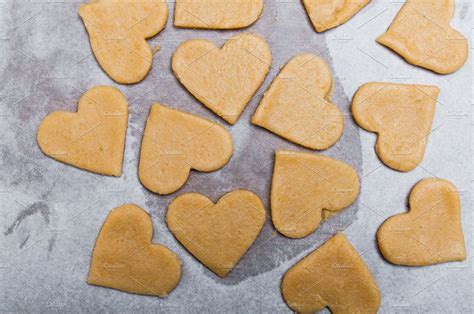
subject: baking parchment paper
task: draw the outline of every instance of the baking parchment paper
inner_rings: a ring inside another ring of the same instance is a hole
[[[129,86],[117,85],[101,70],[91,51],[86,31],[78,15],[79,1],[13,1],[0,2],[0,117],[1,121],[0,160],[0,310],[8,312],[102,311],[139,312],[290,312],[280,296],[280,279],[288,268],[339,230],[344,231],[367,263],[382,292],[381,313],[404,312],[470,312],[472,305],[471,241],[472,219],[470,200],[471,157],[470,114],[472,75],[470,62],[454,75],[440,76],[406,64],[401,58],[373,41],[385,31],[402,4],[397,1],[375,1],[342,27],[320,34],[315,33],[299,0],[266,1],[263,16],[248,29],[236,31],[215,31],[176,29],[172,24],[173,2],[169,3],[170,14],[166,29],[148,42],[153,47],[160,44],[161,49],[155,56],[152,70],[143,82]],[[354,166],[361,178],[363,192],[356,203],[321,225],[316,232],[304,239],[290,240],[275,232],[269,217],[258,239],[226,279],[220,279],[190,255],[173,237],[164,223],[166,207],[175,196],[192,191],[205,194],[215,201],[226,192],[240,188],[250,189],[260,196],[269,210],[269,195],[275,149],[307,151],[251,124],[250,119],[263,94],[284,64],[293,56],[305,52],[315,53],[325,59],[333,71],[335,82],[333,100],[345,114],[345,132],[336,146],[320,153],[345,161]],[[266,38],[272,48],[273,62],[269,75],[235,126],[226,124],[192,97],[173,76],[170,67],[172,53],[185,39],[207,38],[220,45],[234,35],[245,31],[254,32]],[[136,203],[152,215],[154,226],[154,242],[166,245],[179,255],[183,263],[183,275],[180,284],[167,298],[144,297],[87,285],[85,281],[96,236],[110,210],[125,203]],[[155,101],[208,118],[226,126],[234,138],[235,152],[230,162],[221,170],[211,173],[192,172],[189,181],[180,191],[165,197],[148,192],[139,182],[137,176],[138,157],[143,128],[151,106]],[[421,268],[398,267],[386,263],[377,251],[374,233],[385,218],[405,210],[407,196],[412,186],[423,177],[439,176],[451,180],[461,192],[463,204],[463,223],[469,255],[468,261]],[[51,111],[76,111],[78,98],[89,88],[102,84],[112,85],[123,91],[129,100],[130,112],[123,175],[117,179],[88,173],[52,160],[40,152],[35,139],[38,123]],[[350,115],[350,99],[358,86],[369,81],[387,81],[434,84],[442,89],[432,133],[423,163],[414,171],[406,174],[393,171],[383,166],[373,151],[374,135],[357,129]],[[458,1],[453,24],[466,36],[470,35],[473,5],[467,1]]]

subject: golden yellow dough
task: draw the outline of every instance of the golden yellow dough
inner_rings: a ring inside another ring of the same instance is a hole
[[[212,42],[205,40],[189,40],[183,43],[175,52],[172,59],[172,68],[175,75],[188,91],[207,107],[229,123],[234,125],[250,100],[264,80],[271,66],[272,58],[270,49],[265,40],[256,35],[245,33],[230,38],[220,50]]]
[[[455,11],[455,0],[408,0],[398,13],[386,33],[377,39],[377,42],[386,46],[402,56],[408,63],[429,69],[440,74],[448,74],[456,71],[462,67],[466,61],[468,56],[468,44],[466,38],[460,33],[450,27],[450,23]]]
[[[140,82],[148,73],[152,64],[153,52],[146,40],[158,34],[166,25],[168,10],[166,2],[162,0],[148,0],[144,1],[126,0],[95,0],[80,6],[79,13],[89,34],[90,43],[94,54],[101,67],[116,83],[129,84]]]
[[[215,204],[205,196],[197,193],[187,193],[176,198],[169,206],[166,218],[169,229],[185,248],[207,267],[221,277],[225,277],[234,267],[256,239],[264,224],[266,214],[264,206],[258,196],[251,192],[243,190],[236,190],[226,194]]]
[[[350,165],[332,158],[321,155],[289,151],[276,151],[275,161],[271,191],[271,212],[273,224],[280,233],[291,238],[303,238],[317,229],[321,221],[331,216],[342,209],[347,207],[355,201],[359,193],[360,185],[358,175]]]
[[[344,127],[344,120],[341,111],[330,101],[333,87],[333,81],[329,66],[320,58],[311,54],[302,54],[291,59],[274,81],[264,96],[252,119],[252,123],[262,127],[297,144],[314,149],[325,149],[333,145],[341,137]]]
[[[351,18],[370,2],[370,0],[302,0],[303,3],[313,25],[317,32],[321,32],[338,26],[346,22]]]
[[[54,112],[48,115],[41,123],[38,129],[37,136],[38,144],[43,153],[54,159],[81,169],[100,174],[114,176],[121,176],[128,117],[128,102],[124,95],[118,90],[109,86],[96,86],[84,93],[79,100],[77,113],[67,112]]]
[[[389,167],[401,171],[411,171],[422,161],[432,126],[432,122],[439,92],[439,88],[432,86],[371,82],[361,86],[353,98],[352,109],[353,116],[358,125],[365,129],[378,135],[375,149],[381,161]]]
[[[261,15],[263,8],[264,0],[259,0],[176,0],[175,8],[174,25],[178,27],[189,28],[216,29],[236,29],[246,27],[254,23]]]
[[[393,216],[388,219],[382,224],[377,233],[377,239],[380,250],[386,260],[394,264],[412,266],[423,266],[453,261],[462,261],[466,259],[466,252],[461,222],[461,210],[459,193],[454,185],[447,180],[435,178],[427,178],[417,183],[411,192],[409,199],[409,209],[407,213]]]
[[[177,255],[167,248],[161,245],[152,244],[153,226],[151,219],[145,211],[136,205],[128,204],[112,210],[104,223],[96,241],[87,282],[88,284],[106,287],[137,294],[165,297],[177,286],[181,277],[181,262]]]
[[[368,268],[356,250],[342,233],[338,233],[333,237],[289,269],[283,278],[281,286],[282,295],[288,305],[293,311],[301,313],[312,313],[320,311],[328,307],[333,314],[354,313],[368,314],[377,313],[381,300],[380,292]]]
[[[144,186],[155,193],[168,194],[175,192],[184,185],[188,178],[191,169],[206,172],[214,171],[224,166],[229,160],[233,153],[233,142],[230,133],[222,126],[209,120],[190,114],[155,104],[151,109],[143,136],[139,167],[139,178]]]

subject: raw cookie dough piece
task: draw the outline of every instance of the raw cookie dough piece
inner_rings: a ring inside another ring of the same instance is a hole
[[[271,192],[271,211],[273,224],[280,233],[291,238],[303,238],[317,229],[321,221],[333,215],[338,211],[351,205],[358,196],[360,187],[358,175],[351,166],[343,162],[321,155],[288,151],[277,151],[276,153]]]
[[[333,87],[333,80],[328,65],[320,58],[311,54],[303,54],[295,57],[283,68],[264,96],[252,119],[252,123],[260,126],[297,144],[314,149],[325,149],[333,145],[341,137],[344,127],[344,121],[342,113],[331,101],[331,95]]]
[[[140,82],[148,73],[152,64],[153,52],[146,40],[158,34],[166,25],[168,10],[166,2],[162,0],[135,1],[131,0],[94,0],[86,4],[80,6],[79,14],[83,20],[89,35],[91,47],[97,60],[104,71],[116,82],[124,84],[130,84]]]
[[[377,39],[377,42],[384,45],[393,50],[404,58],[408,63],[429,69],[440,74],[448,74],[456,71],[462,67],[466,61],[468,56],[468,44],[466,38],[460,33],[450,27],[450,23],[455,11],[455,0],[408,0],[398,13],[386,33]]]
[[[263,8],[263,0],[176,0],[175,8],[174,25],[178,27],[189,28],[216,29],[236,29],[246,27],[254,23],[261,15]]]
[[[311,313],[318,312],[327,307],[334,313],[377,313],[381,300],[380,292],[368,268],[356,250],[342,233],[337,233],[336,235],[289,269],[283,278],[281,286],[282,295],[288,305],[293,311],[301,313]]]
[[[317,32],[321,32],[338,26],[346,22],[351,18],[370,2],[370,0],[302,0],[305,8],[310,18],[313,25]]]
[[[164,246],[151,243],[153,232],[153,224],[148,214],[141,208],[131,203],[117,208],[111,211],[103,225],[95,244],[89,273],[87,281],[88,284],[106,287],[137,294],[165,297],[176,287],[180,280],[181,274],[181,262],[176,254]]]
[[[401,171],[409,171],[414,169],[422,160],[431,130],[439,89],[434,86],[385,83],[372,82],[362,85],[353,97],[352,110],[353,116],[357,124],[368,131],[377,133],[378,137],[375,148],[380,160],[389,167]]]
[[[186,249],[211,270],[221,277],[225,277],[234,267],[256,239],[264,224],[266,214],[264,206],[258,196],[251,192],[243,190],[236,190],[226,194],[215,204],[205,196],[197,193],[187,193],[176,198],[169,206],[166,218],[167,223],[170,230]]]
[[[168,194],[175,192],[184,185],[188,178],[191,169],[206,172],[214,171],[224,166],[229,160],[233,153],[233,142],[230,134],[224,127],[209,120],[190,114],[168,108],[159,104],[154,104],[151,109],[143,136],[139,167],[139,178],[144,186],[155,193]]]
[[[220,49],[211,42],[206,40],[189,40],[183,43],[175,52],[172,59],[172,68],[175,75],[188,91],[207,107],[229,123],[234,125],[250,100],[264,80],[271,66],[272,58],[270,49],[265,40],[256,35],[250,34],[240,34],[227,41],[224,46]]]
[[[38,144],[43,153],[54,159],[81,169],[100,174],[114,176],[121,176],[128,117],[128,102],[124,95],[118,90],[109,86],[95,86],[82,95],[79,101],[77,113],[67,112],[54,112],[48,115],[41,123],[38,129],[37,138]]]
[[[408,213],[392,216],[383,223],[377,233],[377,239],[380,250],[385,259],[391,263],[399,265],[416,266],[423,266],[453,261],[462,261],[466,259],[466,252],[463,233],[461,225],[461,213],[459,193],[453,184],[444,179],[428,178],[417,183],[411,192],[409,199],[409,208]]]

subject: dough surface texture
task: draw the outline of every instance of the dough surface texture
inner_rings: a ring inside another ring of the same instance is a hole
[[[322,32],[340,25],[346,22],[350,19],[371,1],[369,0],[302,0],[303,3],[313,25],[317,32]]]
[[[431,131],[433,118],[435,113],[436,104],[439,93],[439,88],[432,86],[372,82],[362,85],[353,97],[352,112],[356,123],[367,131],[377,133],[377,141],[375,147],[377,154],[383,163],[393,169],[401,171],[411,171],[422,161]]]
[[[275,163],[272,181],[271,194],[271,212],[273,224],[280,233],[291,238],[301,238],[307,236],[318,228],[320,222],[352,204],[358,196],[360,188],[359,178],[353,167],[341,161],[321,155],[288,151],[276,151]]]
[[[197,193],[188,193],[177,197],[169,206],[166,218],[167,224],[171,232],[184,247],[208,268],[221,277],[226,277],[247,251],[258,236],[265,222],[266,213],[264,206],[258,196],[251,192],[243,190],[236,190],[226,194],[215,204],[205,196]]]
[[[407,0],[396,16],[386,33],[377,39],[377,42],[393,50],[405,59],[408,63],[428,69],[441,74],[448,74],[459,70],[465,63],[468,57],[469,46],[466,39],[462,34],[450,27],[450,23],[455,11],[455,0]]]
[[[40,124],[37,134],[37,142],[42,152],[51,158],[90,172],[112,176],[121,176],[128,119],[128,103],[126,98],[119,90],[109,86],[95,86],[82,95],[78,103],[78,113],[68,112],[52,112]]]
[[[303,54],[292,58],[282,70],[265,94],[252,119],[252,123],[267,129],[272,132],[297,144],[314,149],[326,149],[335,144],[342,134],[344,127],[344,119],[341,111],[330,101],[333,87],[333,81],[329,66],[320,58],[311,54]]]
[[[153,232],[153,226],[150,216],[141,208],[132,204],[127,204],[112,210],[104,223],[96,241],[87,282],[88,284],[106,287],[137,294],[165,297],[177,286],[181,277],[181,262],[176,254],[164,246],[151,243]]]
[[[383,223],[377,233],[377,239],[380,250],[385,259],[393,264],[411,266],[424,266],[453,261],[462,261],[466,259],[466,252],[464,238],[461,223],[461,210],[459,193],[453,184],[444,179],[428,178],[417,183],[411,192],[409,199],[409,209],[407,213],[392,216]]]
[[[342,313],[377,313],[381,300],[380,292],[368,268],[356,250],[342,233],[338,233],[333,237],[289,269],[283,278],[281,286],[282,295],[289,307],[294,311],[301,313],[316,313],[327,307],[335,314]]]
[[[191,169],[204,172],[210,172],[222,168],[229,160],[233,153],[233,142],[230,133],[222,126],[209,120],[190,114],[169,108],[159,104],[154,104],[151,109],[143,135],[139,166],[139,178],[143,185],[151,191],[160,194],[169,194],[175,192],[186,183]]]
[[[247,27],[257,21],[262,13],[264,4],[264,0],[177,0],[175,6],[174,25],[178,27],[187,28],[218,29],[235,29]]]
[[[245,33],[231,38],[220,49],[211,42],[207,40],[196,39],[187,41],[180,45],[172,56],[172,68],[175,75],[186,89],[208,108],[230,124],[235,123],[257,90],[263,82],[270,68],[272,61],[272,54],[266,41],[257,35]]]
[[[139,82],[145,78],[152,67],[153,51],[145,39],[151,38],[162,31],[166,24],[168,13],[167,3],[162,0],[135,1],[131,0],[94,0],[80,6],[79,13],[88,32],[92,50],[98,62],[104,71],[115,81],[122,84],[131,84]]]

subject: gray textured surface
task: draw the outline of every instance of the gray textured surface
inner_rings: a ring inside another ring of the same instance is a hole
[[[262,18],[248,30],[264,36],[270,43],[274,57],[273,66],[266,80],[236,125],[229,127],[235,142],[235,153],[229,164],[220,171],[208,174],[193,172],[186,186],[178,192],[166,197],[154,195],[141,186],[137,177],[138,155],[143,127],[152,102],[161,102],[223,123],[185,91],[170,72],[170,57],[181,41],[192,38],[206,38],[220,44],[237,32],[196,31],[175,29],[170,18],[166,29],[150,41],[151,46],[161,45],[161,50],[155,57],[151,73],[142,83],[130,86],[115,85],[101,70],[91,53],[86,32],[77,13],[80,3],[72,1],[49,2],[45,1],[0,1],[0,117],[1,121],[0,162],[0,311],[149,311],[172,310],[178,312],[218,311],[239,312],[289,312],[280,295],[279,286],[281,277],[289,267],[328,238],[337,230],[344,230],[369,266],[382,292],[383,298],[381,312],[470,312],[472,308],[472,218],[470,202],[471,160],[470,112],[472,81],[471,62],[454,75],[441,76],[413,67],[374,41],[388,26],[402,4],[394,1],[375,1],[345,25],[321,35],[314,32],[299,1],[267,1]],[[318,53],[333,67],[336,83],[333,101],[348,114],[349,100],[358,87],[368,81],[391,81],[436,84],[442,89],[425,159],[419,168],[407,174],[397,173],[381,165],[373,150],[374,136],[356,128],[350,117],[346,117],[345,133],[337,145],[323,153],[346,161],[356,168],[362,179],[362,192],[357,204],[322,225],[313,235],[301,240],[289,240],[275,233],[269,220],[255,243],[227,279],[219,279],[187,253],[170,234],[164,223],[165,208],[175,196],[187,191],[197,191],[217,200],[224,192],[239,188],[247,188],[257,193],[268,206],[274,149],[302,149],[250,124],[250,118],[263,94],[282,66],[294,55],[302,52]],[[95,238],[110,209],[131,201],[151,212],[155,229],[154,241],[170,246],[183,261],[183,277],[178,287],[166,299],[138,296],[98,287],[88,286],[85,282]],[[463,225],[468,246],[469,259],[462,263],[453,263],[421,268],[395,267],[385,262],[377,251],[374,235],[381,222],[391,215],[404,211],[409,190],[420,178],[437,176],[449,179],[462,191]],[[102,177],[64,165],[42,155],[35,142],[37,124],[50,112],[57,110],[75,111],[79,97],[89,88],[100,84],[109,84],[118,87],[129,98],[130,114],[123,176],[119,178]],[[458,2],[454,24],[466,36],[471,34],[472,6],[468,0]]]

